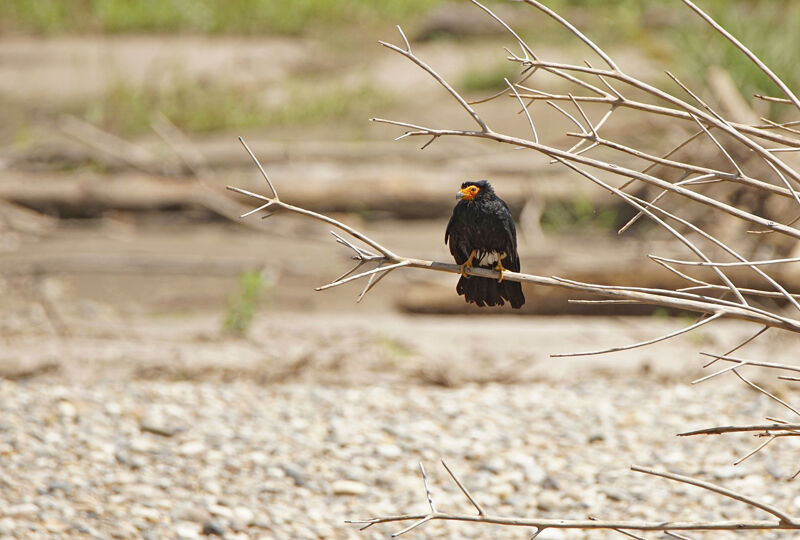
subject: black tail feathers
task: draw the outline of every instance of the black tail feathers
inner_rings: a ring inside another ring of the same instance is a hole
[[[467,303],[476,303],[479,307],[490,306],[501,306],[505,304],[504,299],[511,303],[512,308],[519,309],[525,302],[525,298],[522,291],[521,283],[513,281],[503,281],[499,283],[495,279],[472,276],[461,276],[457,284],[456,289],[459,295],[463,295]]]

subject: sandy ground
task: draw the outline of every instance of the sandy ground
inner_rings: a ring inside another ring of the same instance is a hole
[[[698,352],[722,352],[735,346],[757,330],[745,323],[725,321],[666,342],[605,355],[554,359],[554,354],[583,352],[630,345],[673,332],[688,325],[691,319],[653,316],[639,317],[516,316],[512,310],[469,310],[472,315],[448,316],[407,313],[401,308],[412,290],[434,287],[443,292],[454,286],[455,276],[415,270],[395,272],[359,303],[354,302],[361,288],[357,283],[319,292],[312,289],[331,280],[348,268],[347,252],[328,239],[323,228],[301,229],[283,226],[278,218],[274,235],[225,224],[196,225],[172,224],[137,226],[105,222],[63,228],[37,240],[19,241],[3,258],[2,363],[5,374],[14,377],[45,375],[53,380],[100,381],[119,376],[228,380],[242,376],[265,383],[285,380],[358,384],[373,378],[453,385],[474,381],[516,383],[540,380],[566,381],[594,374],[628,378],[641,372],[686,382],[697,376],[704,361]],[[239,274],[247,269],[260,269],[265,283],[252,328],[245,339],[225,335],[222,324],[231,299],[237,295]],[[437,230],[425,222],[398,235],[394,223],[375,226],[377,236],[404,251],[416,243],[418,255],[446,260]],[[776,331],[744,349],[745,356],[792,362],[797,340]],[[463,301],[453,293],[453,303],[458,307]]]

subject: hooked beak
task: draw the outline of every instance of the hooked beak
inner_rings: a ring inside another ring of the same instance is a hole
[[[463,191],[462,192],[461,190],[456,193],[456,199],[460,199],[464,198],[465,195]]]

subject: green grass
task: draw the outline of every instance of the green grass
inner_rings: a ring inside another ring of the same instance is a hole
[[[579,14],[580,29],[604,48],[635,47],[680,77],[682,81],[697,89],[705,86],[709,68],[714,65],[727,69],[747,99],[754,93],[778,94],[778,88],[737,49],[681,2],[644,2],[640,0],[552,0],[546,3],[568,18],[573,14]],[[800,3],[795,0],[697,0],[697,4],[721,25],[749,48],[796,92],[800,89],[800,72],[797,68],[797,52],[800,48]],[[568,35],[565,31],[558,32],[549,21],[540,28],[523,29],[524,36],[534,42],[564,40]],[[672,83],[671,91],[683,92]],[[538,14],[536,20],[544,20]]]
[[[94,32],[107,33],[130,32],[191,32],[195,33],[263,35],[268,34],[296,35],[318,30],[328,30],[342,27],[363,29],[372,24],[383,22],[403,22],[425,12],[443,0],[158,0],[1,0],[0,5],[0,30],[38,34],[47,34],[67,32]]]
[[[617,210],[612,208],[597,210],[586,196],[578,196],[570,202],[553,201],[547,204],[542,214],[540,221],[543,231],[556,233],[573,232],[609,232],[615,229],[618,216]]]
[[[229,300],[223,321],[223,332],[240,337],[246,336],[251,326],[258,304],[260,293],[269,286],[263,275],[256,271],[246,271],[239,277],[238,290]]]
[[[345,121],[351,118],[363,119],[371,108],[386,102],[386,98],[367,84],[349,88],[322,83],[290,81],[285,84],[286,100],[274,105],[265,105],[255,89],[234,87],[211,81],[191,81],[178,78],[161,89],[142,88],[123,83],[112,84],[102,97],[86,105],[79,113],[88,121],[108,131],[122,135],[134,135],[149,130],[152,113],[159,111],[169,118],[174,124],[186,132],[197,133],[237,129],[264,128],[329,121]]]
[[[796,92],[800,87],[800,72],[797,68],[797,53],[800,49],[800,3],[795,1],[775,0],[756,2],[708,0],[701,5],[725,28],[749,48]],[[731,44],[707,25],[703,24],[683,25],[670,32],[677,51],[682,73],[695,80],[704,78],[711,66],[720,66],[728,70],[746,98],[756,92],[779,96],[780,91],[759,69]]]
[[[397,40],[391,25],[402,24],[413,40],[413,26],[427,14],[446,3],[441,0],[0,0],[0,32],[33,34],[90,33],[183,33],[247,35],[325,35],[330,46],[362,46],[378,37]],[[547,0],[547,4],[575,22],[588,36],[612,51],[620,47],[637,48],[662,66],[671,70],[694,89],[703,90],[709,67],[718,65],[728,70],[746,98],[753,93],[779,94],[774,84],[738,51],[680,2],[645,2],[641,0]],[[329,89],[326,93],[303,89],[283,107],[265,107],[252,92],[212,83],[191,84],[178,82],[163,92],[117,86],[83,112],[87,117],[125,134],[144,130],[149,122],[149,111],[161,110],[188,132],[255,127],[333,119],[354,111],[362,100],[375,105],[377,95],[368,87],[359,90]],[[697,0],[700,5],[755,52],[795,90],[800,90],[800,71],[796,67],[796,55],[800,48],[800,3],[796,0]],[[535,49],[543,45],[581,46],[574,37],[535,8],[515,5],[511,22]],[[500,61],[494,65],[474,67],[462,73],[459,87],[468,93],[493,92],[502,88],[503,77],[516,74],[514,67]],[[670,83],[665,88],[679,95],[682,91]],[[487,0],[488,4],[508,4],[502,0]],[[773,109],[786,110],[778,104]]]

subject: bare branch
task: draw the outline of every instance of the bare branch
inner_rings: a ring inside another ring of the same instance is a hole
[[[537,133],[529,111],[527,107],[520,97],[515,87],[511,84],[506,77],[504,80],[514,93],[518,100],[527,118],[534,140],[537,144],[539,141]]]
[[[267,174],[257,158],[246,143],[242,137],[238,137],[238,139],[245,149],[258,168],[264,178],[272,193],[275,201],[279,201],[279,196]]]
[[[285,203],[276,198],[271,198],[261,195],[239,188],[231,186],[225,186],[230,190],[253,198],[272,203],[281,208],[313,219],[327,223],[347,233],[383,254],[387,259],[395,261],[400,259],[397,255],[362,233],[339,221],[319,213]]]
[[[616,71],[620,71],[614,60],[591,40],[577,29],[574,25],[546,6],[535,0],[522,0],[535,7],[555,20],[566,28],[588,46],[609,65],[610,68]]]
[[[467,489],[453,472],[447,464],[444,459],[441,459],[441,463],[461,491],[469,501],[476,509],[479,515],[486,515],[486,513],[480,504],[478,503]]]
[[[437,511],[434,505],[432,496],[427,480],[427,476],[425,472],[424,465],[420,461],[419,465],[423,481],[425,487],[427,500],[430,507],[432,513],[436,513]]]
[[[506,23],[491,10],[476,0],[471,0],[471,2],[484,11],[497,22],[516,39],[527,59],[528,58],[537,58],[536,54],[533,51],[521,37]]]
[[[398,28],[406,46],[404,49],[384,41],[379,41],[380,44],[404,56],[409,59],[433,77],[440,85],[444,87],[459,104],[465,109],[484,132],[490,131],[489,128],[478,114],[458,92],[442,77],[434,70],[414,54],[412,52],[404,33],[398,25]]]
[[[738,465],[747,459],[754,455],[761,450],[778,437],[777,435],[773,435],[766,440],[762,443],[757,446],[756,448],[749,452],[745,455],[734,462],[734,465]]]
[[[372,121],[412,128],[418,131],[408,132],[409,136],[429,135],[471,137],[484,138],[514,145],[539,151],[551,157],[561,157],[566,161],[570,161],[641,181],[646,183],[678,194],[692,200],[717,209],[744,220],[781,233],[800,239],[800,230],[773,221],[732,206],[705,195],[692,191],[681,186],[676,186],[660,178],[645,174],[635,170],[568,152],[520,138],[494,132],[470,131],[446,129],[435,129],[402,122],[377,118],[373,118]]]
[[[321,291],[347,283],[364,277],[373,275],[380,272],[384,272],[405,266],[409,266],[411,263],[407,260],[402,260],[402,261],[383,267],[379,266],[373,269],[338,280],[319,287],[315,288],[316,291]]]
[[[749,386],[763,394],[778,403],[785,407],[794,413],[798,416],[800,416],[800,412],[792,406],[783,400],[774,395],[765,389],[754,383],[742,375],[738,370],[738,366],[732,370],[735,375]]]
[[[770,505],[711,483],[681,475],[635,466],[631,466],[632,470],[665,478],[705,489],[764,511],[775,517],[779,521],[734,521],[700,522],[675,522],[667,521],[649,522],[600,520],[592,518],[584,520],[525,518],[485,515],[487,514],[470,515],[441,512],[433,512],[426,514],[408,514],[346,521],[350,523],[362,525],[366,528],[375,524],[408,521],[414,521],[411,525],[393,534],[394,538],[432,520],[468,522],[532,528],[536,529],[536,534],[545,529],[572,529],[633,531],[666,531],[759,530],[800,529],[800,524],[780,510]]]
[[[620,107],[628,108],[651,114],[688,121],[692,121],[692,115],[680,109],[661,106],[639,101],[611,96],[601,92],[599,96],[573,96],[578,101],[583,102],[615,104]],[[777,143],[793,147],[800,147],[800,140],[785,137],[768,131],[772,126],[755,126],[729,121],[729,125],[740,133]],[[521,94],[522,99],[561,101],[571,101],[567,94],[554,94],[517,84],[518,87],[533,94]]]
[[[625,346],[614,347],[600,350],[571,353],[566,353],[550,354],[550,357],[568,357],[598,355],[628,350],[649,345],[672,338],[691,331],[715,320],[723,316],[721,313],[716,313],[708,317],[700,320],[685,328],[677,330],[661,336],[648,340]]]
[[[779,259],[774,259],[755,261],[743,261],[722,263],[707,261],[692,261],[667,258],[653,255],[652,259],[669,263],[687,266],[731,267],[772,265],[793,262],[800,262],[800,257],[785,258]]]
[[[744,503],[748,505],[762,510],[778,518],[782,524],[793,524],[794,520],[788,515],[779,509],[767,504],[758,501],[752,498],[714,484],[682,475],[636,466],[632,466],[630,470],[661,477],[702,488],[707,490]]]
[[[717,360],[721,360],[743,365],[750,365],[773,369],[783,370],[796,372],[800,372],[800,366],[796,366],[785,364],[752,360],[746,360],[726,355],[720,355],[704,352],[700,352],[701,355],[715,358]],[[760,333],[764,332],[763,328]]]
[[[768,434],[778,431],[789,431],[800,435],[800,424],[779,424],[774,424],[755,425],[741,426],[721,426],[690,431],[677,434],[679,436],[710,435],[717,435],[726,433],[747,432],[761,432]]]

